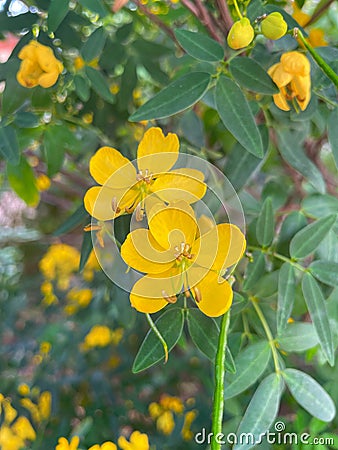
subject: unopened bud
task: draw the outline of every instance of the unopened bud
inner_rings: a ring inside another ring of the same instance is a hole
[[[287,31],[287,24],[284,19],[282,15],[278,12],[273,12],[266,17],[261,23],[261,30],[264,36],[269,39],[275,40],[279,39],[284,36]]]
[[[254,37],[254,30],[248,18],[244,17],[233,24],[229,32],[227,39],[228,44],[230,48],[237,50],[248,46],[252,41]]]

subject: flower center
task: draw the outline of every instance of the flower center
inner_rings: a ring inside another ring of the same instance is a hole
[[[182,263],[185,259],[190,260],[195,256],[190,253],[191,249],[190,245],[186,243],[182,242],[179,246],[174,247],[174,249],[176,253],[174,254],[175,258],[178,263]]]
[[[148,185],[152,182],[153,178],[153,174],[147,169],[143,170],[145,171],[141,170],[140,169],[136,176],[136,180],[138,181],[142,181],[146,184]]]

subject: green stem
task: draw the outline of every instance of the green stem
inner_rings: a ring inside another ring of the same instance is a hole
[[[268,248],[267,249],[259,247],[253,246],[249,246],[248,249],[250,251],[254,251],[256,250],[266,254],[282,261],[290,264],[296,268],[297,269],[303,272],[307,272],[307,269],[291,259],[280,254],[275,252]]]
[[[227,336],[230,320],[230,310],[223,315],[221,322],[218,345],[215,362],[215,385],[213,401],[212,422],[212,430],[213,436],[211,442],[211,450],[221,450],[221,444],[216,442],[215,438],[217,434],[222,433],[223,414],[224,406],[224,386],[225,364],[227,341]]]
[[[295,38],[299,38],[302,43],[304,46],[308,51],[316,62],[317,64],[322,70],[331,80],[335,85],[338,89],[338,76],[334,71],[325,61],[315,50],[304,37],[301,31],[297,28],[295,28],[294,31],[294,36]]]
[[[156,326],[151,317],[150,314],[147,313],[145,314],[148,322],[152,330],[160,341],[163,347],[165,359],[164,362],[165,364],[168,360],[168,348],[167,344],[165,340]]]
[[[234,5],[237,13],[239,17],[239,19],[242,19],[243,17],[241,13],[238,5],[237,0],[233,0]]]
[[[273,357],[275,368],[276,374],[280,373],[281,369],[279,364],[278,353],[276,349],[275,342],[272,333],[263,313],[260,307],[257,302],[257,299],[254,297],[250,297],[251,303],[252,303],[257,314],[261,322],[269,342],[271,349]]]

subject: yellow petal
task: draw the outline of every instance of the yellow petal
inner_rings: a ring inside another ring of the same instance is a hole
[[[183,201],[177,201],[179,202],[174,202],[165,207],[160,203],[152,208],[148,217],[149,227],[151,233],[160,246],[167,250],[170,249],[173,253],[177,253],[174,247],[179,246],[183,243],[188,244],[191,246],[194,242],[197,230],[197,224],[193,210],[189,204]]]
[[[231,286],[228,282],[213,272],[209,272],[198,284],[191,289],[191,290],[196,300],[197,307],[206,315],[210,317],[217,317],[222,315],[227,311],[228,311],[232,303],[233,293]]]
[[[17,419],[12,427],[12,431],[22,439],[25,440],[27,439],[33,441],[36,439],[36,433],[28,419],[22,416]]]
[[[133,185],[136,181],[136,170],[129,160],[122,155],[118,150],[110,147],[101,147],[90,160],[89,171],[96,182],[102,185],[106,183],[111,187],[121,188]]]
[[[271,67],[268,72],[271,77],[278,87],[283,87],[290,83],[292,79],[292,74],[284,70],[284,69],[283,65],[279,63]]]
[[[224,223],[218,225],[205,234],[199,237],[195,242],[192,249],[192,253],[197,255],[196,256],[193,261],[200,266],[209,268],[215,270],[220,271],[237,263],[242,256],[245,250],[246,243],[244,235],[237,226],[230,224]]]
[[[153,127],[146,131],[138,147],[137,154],[138,168],[144,172],[146,170],[153,174],[169,171],[176,161],[177,161],[179,149],[179,141],[176,134],[170,133],[165,137],[161,129],[157,127]]]
[[[114,189],[104,186],[96,186],[89,189],[84,196],[84,206],[91,216],[99,220],[105,221],[110,220],[124,213],[126,208],[129,208],[137,202],[139,193],[131,189],[130,190],[120,189]]]
[[[292,81],[291,83],[291,87],[292,91],[296,94],[296,98],[301,110],[305,110],[311,98],[311,81],[310,76],[300,77],[302,76],[295,76]]]
[[[54,85],[58,79],[59,73],[57,70],[54,70],[54,71],[42,74],[39,78],[38,83],[41,87],[46,88],[48,88]]]
[[[305,76],[310,74],[310,63],[305,55],[297,51],[294,51],[285,53],[281,56],[281,63],[283,67],[284,71],[288,72],[293,75]]]
[[[167,173],[160,174],[153,184],[152,189],[158,196],[160,198],[167,203],[179,200],[183,200],[189,203],[193,203],[202,198],[205,194],[207,187],[203,181],[204,177],[203,173],[195,169],[180,169]]]
[[[285,95],[281,92],[278,94],[273,95],[273,99],[276,106],[280,109],[286,111],[290,111],[290,108],[287,102]]]
[[[175,259],[172,253],[164,252],[163,248],[160,247],[152,236],[149,230],[141,228],[130,232],[121,248],[121,255],[124,261],[131,267],[136,270],[141,272],[155,274],[163,272],[169,269],[175,263]]]
[[[202,214],[199,218],[197,222],[198,224],[198,235],[202,235],[206,233],[216,226],[215,221],[211,218],[207,216],[204,214]]]

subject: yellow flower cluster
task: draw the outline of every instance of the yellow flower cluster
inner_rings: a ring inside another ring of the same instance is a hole
[[[150,416],[156,421],[156,427],[163,435],[171,435],[175,427],[175,423],[174,414],[178,415],[182,415],[184,411],[184,405],[180,398],[165,394],[160,397],[159,403],[155,402],[151,403],[148,408]],[[183,426],[181,432],[181,434],[184,440],[192,440],[193,435],[190,429],[191,425],[197,414],[195,410],[185,413]]]
[[[118,438],[118,445],[121,450],[149,450],[149,443],[147,435],[139,432],[140,431],[134,431],[130,436],[129,443],[123,435]],[[73,436],[69,442],[65,437],[60,437],[56,446],[54,450],[77,450],[81,439],[77,436]],[[96,444],[90,447],[88,450],[116,450],[119,448],[112,441],[107,441],[102,444]]]
[[[111,344],[117,346],[121,340],[123,336],[123,329],[119,328],[112,330],[108,327],[104,325],[94,325],[86,336],[82,345],[81,346],[82,350],[89,350],[98,347],[105,347]]]
[[[66,244],[58,243],[50,246],[46,253],[40,261],[39,266],[40,271],[46,280],[41,285],[41,291],[44,296],[43,304],[50,305],[58,302],[58,300],[54,292],[53,281],[56,285],[57,289],[64,291],[70,288],[73,275],[78,271],[80,259],[80,252],[75,248]],[[67,304],[65,307],[66,314],[74,314],[81,308],[88,306],[92,298],[92,291],[87,288],[83,288],[73,287],[66,295]],[[83,279],[88,282],[92,281],[95,273],[100,267],[94,251],[90,255],[82,273]]]
[[[31,415],[34,422],[38,425],[41,423],[46,421],[50,418],[51,414],[52,397],[50,391],[44,391],[40,394],[38,389],[32,389],[32,396],[35,401],[28,397],[29,393],[24,396],[21,400],[21,405],[30,412]]]
[[[277,107],[285,111],[289,111],[290,107],[289,102],[291,102],[296,109],[299,106],[302,111],[306,109],[311,97],[310,63],[304,54],[297,51],[284,53],[281,57],[280,62],[272,66],[268,71],[269,74],[280,90],[281,91],[273,96],[274,101]]]
[[[22,60],[17,76],[18,83],[27,88],[32,88],[39,85],[44,88],[48,88],[54,85],[63,69],[63,65],[59,60],[55,58],[53,51],[50,47],[43,45],[33,39],[29,44],[23,47],[17,56]]]
[[[0,429],[0,446],[1,450],[19,450],[27,446],[29,441],[33,442],[36,438],[36,433],[29,420],[23,416],[18,416],[17,410],[13,407],[9,398],[5,398],[0,392],[0,413],[2,417],[2,423]]]

